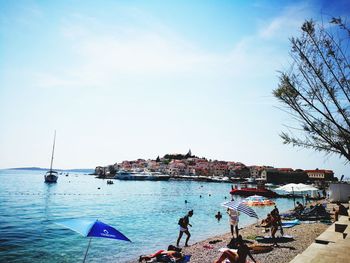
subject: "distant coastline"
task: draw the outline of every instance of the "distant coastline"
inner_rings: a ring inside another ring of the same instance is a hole
[[[6,168],[2,170],[48,170],[48,168],[32,167],[17,167],[15,168]]]
[[[75,169],[54,169],[57,171],[74,172],[78,172],[91,174],[94,173],[94,169],[81,168],[77,168]],[[33,167],[18,167],[14,168],[6,168],[1,170],[23,170],[40,171],[45,171],[49,170],[49,168]]]

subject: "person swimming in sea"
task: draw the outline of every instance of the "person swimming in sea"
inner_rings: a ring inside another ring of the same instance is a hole
[[[222,217],[222,215],[219,210],[218,212],[215,216],[215,217],[219,222]]]

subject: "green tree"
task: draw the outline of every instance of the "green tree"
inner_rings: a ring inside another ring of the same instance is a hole
[[[301,37],[290,38],[292,64],[289,71],[280,73],[279,87],[273,91],[274,96],[281,102],[287,112],[296,120],[297,126],[289,127],[287,132],[282,132],[280,136],[284,143],[299,147],[309,148],[329,154],[336,154],[345,158],[348,163],[350,159],[350,83],[349,44],[350,32],[349,27],[339,18],[333,18],[328,24],[317,24],[311,20],[304,23],[301,28]]]
[[[115,165],[108,165],[108,168],[107,168],[109,172],[111,175],[115,175],[116,174],[116,170],[114,166]]]

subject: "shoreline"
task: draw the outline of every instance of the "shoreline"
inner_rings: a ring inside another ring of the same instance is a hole
[[[261,263],[280,263],[289,262],[296,256],[304,251],[310,244],[314,242],[315,238],[327,229],[329,225],[322,223],[298,224],[292,228],[284,228],[284,233],[293,236],[295,240],[284,243],[279,243],[280,246],[267,253],[253,254],[254,259]],[[231,233],[228,232],[222,235],[217,235],[201,241],[192,244],[188,247],[182,247],[182,252],[186,255],[191,255],[190,263],[211,263],[218,259],[221,254],[218,250],[221,248],[226,247],[231,239]],[[254,236],[260,236],[267,235],[267,233],[262,233],[263,228],[259,227],[254,227],[258,224],[254,223],[239,230],[239,234],[241,234],[244,240],[256,242]],[[139,259],[134,259],[126,263],[137,263]],[[166,249],[168,245],[166,245],[160,249]],[[210,244],[211,241],[216,241],[216,243]]]
[[[290,228],[283,228],[285,234],[293,236],[293,240],[283,243],[279,243],[279,247],[274,248],[269,252],[257,254],[253,254],[254,259],[258,262],[263,263],[286,263],[291,261],[295,257],[311,245],[318,236],[326,230],[329,226],[328,224],[317,222],[313,222],[303,223],[301,220],[301,224]],[[226,247],[232,237],[230,232],[219,235],[215,235],[206,239],[191,244],[191,238],[189,242],[191,246],[187,247],[182,247],[182,252],[186,255],[191,255],[190,263],[212,263],[219,258],[220,254],[219,249]],[[242,235],[243,239],[249,242],[258,243],[255,239],[256,236],[262,236],[270,234],[268,233],[264,233],[262,227],[257,227],[257,223],[253,223],[240,229],[238,234]],[[138,263],[138,258],[125,263]],[[158,248],[166,250],[169,244],[168,244]],[[227,226],[229,230],[229,225],[227,222]],[[278,230],[277,235],[280,234]],[[248,255],[247,260],[250,259]]]

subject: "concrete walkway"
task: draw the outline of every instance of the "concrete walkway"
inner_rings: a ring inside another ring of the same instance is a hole
[[[344,263],[350,262],[350,216],[340,216],[338,220],[334,223],[320,235],[316,238],[314,243],[313,243],[302,253],[297,255],[290,263],[323,263],[323,262],[327,263],[331,262]],[[350,215],[350,208],[347,213]]]

